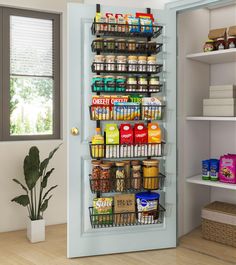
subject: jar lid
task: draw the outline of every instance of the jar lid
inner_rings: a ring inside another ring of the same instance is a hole
[[[236,36],[228,36],[228,39],[232,39],[230,38],[235,39],[236,39]]]
[[[95,58],[102,58],[100,59],[104,58],[104,55],[95,55]]]
[[[159,164],[159,160],[155,159],[147,159],[149,160],[145,160],[144,159],[143,164],[149,166],[154,165],[158,165]]]
[[[220,37],[222,38],[217,38],[217,41],[221,40],[225,40],[225,38]]]
[[[115,39],[113,38],[107,38],[106,41],[115,41]]]
[[[111,161],[105,161],[105,164],[109,165],[110,167],[114,166],[115,162]]]
[[[140,165],[140,161],[138,160],[135,160],[131,161],[131,163],[132,166],[136,166]]]
[[[147,57],[145,56],[140,56],[139,55],[138,60],[147,60]]]
[[[101,38],[96,38],[95,41],[103,41],[105,39]]]
[[[114,78],[115,80],[115,76],[111,75],[107,76],[104,76],[104,78]]]
[[[103,78],[105,77],[100,75],[97,75],[93,76],[93,78]]]
[[[109,169],[110,168],[110,164],[108,163],[104,163],[99,166],[103,169]]]
[[[107,55],[106,58],[114,58],[115,60],[115,56],[113,55]]]
[[[122,162],[116,162],[115,165],[119,167],[120,166],[124,166],[126,164]]]
[[[126,77],[124,76],[116,76],[116,79],[122,79],[126,80]]]
[[[215,41],[210,39],[209,39],[205,42],[208,43],[213,43]]]
[[[141,44],[145,44],[147,42],[143,41],[139,41],[136,43]]]
[[[122,162],[126,165],[130,165],[131,161],[129,160],[123,160]]]
[[[128,56],[128,59],[131,60],[137,60],[137,56]]]
[[[135,42],[137,41],[133,39],[129,39],[131,40],[128,40],[128,42]]]
[[[154,41],[149,41],[148,44],[156,44],[156,42]]]
[[[136,198],[147,200],[156,200],[160,198],[160,194],[159,193],[151,192],[140,192],[142,193],[137,193],[136,196]]]
[[[97,160],[93,160],[91,161],[92,165],[97,165],[97,166],[101,164],[101,161]]]
[[[156,57],[154,56],[150,56],[146,58],[149,60],[147,61],[156,61]]]
[[[123,39],[117,39],[117,42],[125,42],[127,40]]]
[[[125,59],[126,61],[127,57],[122,55],[121,55],[116,57],[118,58],[116,59]]]

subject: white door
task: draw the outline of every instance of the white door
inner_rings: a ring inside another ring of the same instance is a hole
[[[158,22],[164,26],[163,31],[163,52],[160,58],[163,62],[164,71],[162,78],[165,83],[164,90],[164,98],[166,99],[165,118],[162,124],[166,142],[165,149],[165,157],[161,159],[162,169],[165,169],[166,178],[164,188],[160,191],[161,197],[161,203],[166,209],[162,223],[147,225],[139,225],[119,227],[97,228],[92,228],[90,221],[89,208],[95,195],[90,191],[89,176],[91,168],[91,159],[89,151],[89,142],[94,134],[96,126],[96,122],[90,120],[89,109],[91,102],[91,82],[92,76],[91,69],[91,65],[94,55],[91,50],[91,44],[94,37],[91,33],[91,27],[96,11],[96,5],[89,6],[84,4],[70,3],[68,6],[68,31],[69,69],[68,73],[69,83],[69,129],[69,170],[68,193],[68,257],[75,257],[144,250],[167,248],[176,247],[176,21],[175,12],[163,10],[151,10]],[[101,12],[122,13],[147,12],[143,9],[136,10],[127,8],[101,6]],[[71,128],[77,128],[79,133],[75,130],[71,133]]]

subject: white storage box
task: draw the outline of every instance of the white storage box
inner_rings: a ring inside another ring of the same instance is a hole
[[[203,116],[216,116],[231,117],[236,116],[236,99],[204,99],[203,102]]]
[[[219,99],[228,98],[236,98],[236,86],[232,85],[221,85],[217,86],[210,86],[210,99],[216,99],[221,98]]]

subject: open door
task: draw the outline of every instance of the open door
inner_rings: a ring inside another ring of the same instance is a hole
[[[91,50],[91,44],[95,37],[91,32],[91,28],[96,12],[96,5],[90,5],[71,3],[68,6],[68,45],[69,71],[68,73],[69,85],[69,141],[68,208],[68,258],[76,257],[135,251],[176,247],[176,21],[175,12],[171,13],[166,10],[150,10],[156,19],[163,26],[162,37],[157,40],[163,42],[163,51],[158,58],[158,63],[163,64],[163,73],[160,74],[161,80],[164,84],[161,96],[166,102],[164,120],[160,122],[165,135],[165,156],[160,159],[161,168],[166,176],[163,188],[160,192],[160,203],[166,210],[163,214],[163,219],[159,222],[147,225],[113,226],[100,228],[96,226],[91,225],[91,220],[89,212],[89,208],[92,204],[93,200],[97,195],[92,193],[90,187],[89,175],[91,172],[91,158],[89,150],[89,143],[93,135],[95,134],[96,122],[90,120],[89,106],[92,98],[91,85],[92,75],[91,66],[95,54]],[[101,12],[104,13],[124,14],[140,12],[146,13],[145,9],[135,9],[116,7],[101,6]],[[115,194],[106,194],[106,197]],[[103,130],[105,125],[101,125]]]

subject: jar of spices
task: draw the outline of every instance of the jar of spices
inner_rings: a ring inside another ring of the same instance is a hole
[[[204,52],[209,52],[214,51],[215,47],[214,45],[214,41],[212,40],[207,40],[204,45],[203,48]]]
[[[125,72],[127,69],[127,64],[126,66],[127,60],[126,56],[122,56],[124,55],[120,56],[117,56],[117,71]]]
[[[227,45],[226,46],[226,42],[224,38],[218,38],[215,45],[216,45],[216,49],[218,50],[222,50],[226,49]]]
[[[110,173],[111,175],[110,169],[110,165],[105,163],[100,165],[101,169],[100,186],[100,191],[103,192],[110,192],[111,188],[111,184]]]
[[[229,36],[228,39],[228,43],[227,44],[229,49],[231,49],[236,48],[236,37],[234,36]]]
[[[106,71],[115,71],[115,56],[113,55],[107,55],[106,58]]]
[[[145,56],[139,56],[138,59],[138,71],[142,72],[146,72],[147,68],[147,64],[146,66],[147,62],[147,57]]]
[[[141,166],[138,160],[133,160],[135,161],[131,161],[131,187],[136,190],[140,190],[142,187],[141,170]]]
[[[93,76],[92,81],[93,92],[100,92],[104,91],[104,77],[100,75],[95,75],[97,76]]]
[[[125,187],[125,179],[126,175],[125,177],[124,163],[122,162],[116,162],[116,191],[120,192],[124,191]]]
[[[105,76],[104,79],[104,83],[105,91],[108,92],[114,92],[116,87],[116,85],[115,76],[109,75],[111,76]]]
[[[150,76],[149,83],[149,92],[159,92],[159,88],[158,87],[160,83],[159,81],[159,77],[157,76],[152,76],[151,78]]]
[[[102,55],[95,55],[94,60],[94,67],[95,71],[103,71],[104,69],[104,56]]]
[[[131,185],[131,161],[129,160],[128,160],[121,161],[124,163],[125,177],[126,175],[125,186],[126,189],[130,189]]]
[[[119,92],[125,92],[126,90],[126,77],[124,76],[117,76],[116,79],[116,91]]]
[[[126,91],[131,92],[136,91],[137,89],[137,78],[132,76],[129,76],[127,79],[127,87]]]
[[[132,72],[136,72],[137,70],[137,56],[128,56],[128,71]]]
[[[97,50],[103,50],[104,48],[104,39],[102,38],[96,38],[93,43],[93,48]]]
[[[156,52],[157,43],[154,41],[149,41],[148,44],[148,51],[151,52]]]
[[[156,56],[149,56],[147,59],[147,71],[150,72],[156,72]]]
[[[146,91],[147,91],[148,81],[147,82],[147,77],[143,76],[139,76],[141,77],[138,77],[138,91],[143,91],[141,92]]]
[[[101,169],[100,167],[101,161],[93,160],[91,162],[92,166],[91,183],[91,187],[92,191],[100,191],[100,183]]]
[[[115,39],[113,38],[109,38],[105,40],[105,46],[106,50],[113,51],[115,50]]]
[[[136,49],[136,41],[132,39],[130,40],[128,40],[128,46],[127,44],[128,48],[128,51],[135,51]]]
[[[145,52],[146,50],[146,42],[144,41],[138,41],[136,47],[137,47],[137,51],[140,52]]]
[[[126,49],[126,40],[124,39],[118,39],[117,42],[117,50],[121,51],[125,51]]]
[[[160,188],[159,187],[159,177],[158,179],[159,171],[159,161],[155,159],[149,159],[143,161],[143,187],[146,189],[152,190]]]

